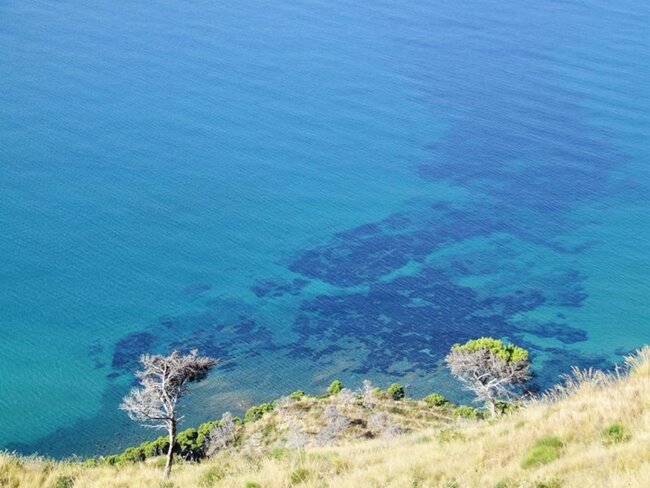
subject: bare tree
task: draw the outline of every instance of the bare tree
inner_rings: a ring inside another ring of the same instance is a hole
[[[211,357],[199,357],[196,349],[185,356],[175,351],[170,356],[154,355],[143,355],[140,360],[143,369],[135,373],[141,386],[133,389],[124,399],[119,408],[126,412],[131,419],[138,422],[147,427],[166,430],[169,435],[169,445],[163,479],[169,478],[172,466],[177,424],[183,418],[178,416],[178,402],[187,392],[188,384],[204,380],[210,370],[216,366],[217,361]]]
[[[465,389],[474,393],[478,401],[483,402],[492,416],[496,415],[497,402],[508,402],[518,393],[521,386],[530,379],[530,363],[528,353],[525,349],[509,344],[505,344],[499,340],[485,337],[475,340],[471,340],[464,344],[458,344],[454,345],[445,360],[453,375],[463,383]]]

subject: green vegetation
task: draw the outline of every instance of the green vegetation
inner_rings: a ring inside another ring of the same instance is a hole
[[[459,405],[454,410],[454,415],[461,418],[468,419],[476,420],[477,419],[482,418],[481,412],[475,408],[470,406],[464,405]]]
[[[603,443],[606,445],[611,445],[629,441],[632,436],[628,429],[623,425],[619,423],[613,423],[604,429],[602,433]]]
[[[298,390],[293,392],[288,396],[288,397],[293,400],[299,400],[308,395],[302,390]]]
[[[311,471],[305,468],[298,468],[292,472],[290,476],[290,480],[292,485],[296,485],[304,482],[308,480],[311,475]]]
[[[342,382],[338,380],[334,380],[329,386],[326,392],[328,396],[331,396],[339,394],[342,390],[343,386]]]
[[[400,400],[404,399],[406,395],[405,393],[405,389],[401,384],[397,383],[393,383],[387,390],[387,394],[394,400]]]
[[[549,436],[538,439],[535,443],[528,451],[521,464],[523,468],[528,468],[538,466],[549,463],[559,458],[564,444],[558,437],[553,436]]]
[[[56,479],[54,484],[54,488],[73,488],[74,484],[74,478],[70,476],[61,476]]]
[[[106,464],[107,465],[121,465],[139,462],[143,461],[149,458],[156,457],[164,454],[168,452],[169,441],[166,436],[160,436],[156,440],[144,442],[138,446],[126,448],[122,453],[86,460],[85,464],[89,466]],[[220,425],[220,421],[210,421],[202,424],[197,428],[189,428],[177,434],[174,448],[174,452],[185,460],[196,461],[203,457],[207,439],[211,431]],[[239,418],[235,420],[239,423]]]
[[[246,411],[244,418],[244,422],[253,422],[258,420],[262,418],[265,413],[272,412],[275,408],[275,402],[270,402],[266,403],[263,403],[259,405],[251,407]]]
[[[500,340],[488,337],[484,337],[469,341],[464,344],[456,344],[452,346],[451,352],[462,352],[477,353],[485,350],[489,351],[496,357],[509,363],[527,361],[529,360],[529,353],[525,349],[511,344],[507,344]]]
[[[446,406],[451,404],[443,395],[437,393],[433,393],[423,398],[424,402],[431,406],[437,407],[441,407]]]
[[[528,351],[515,345],[505,343],[497,339],[484,337],[479,339],[471,340],[463,344],[455,344],[445,359],[452,375],[460,381],[467,390],[473,392],[479,402],[483,403],[492,417],[504,412],[504,405],[510,404],[512,400],[517,399],[523,393],[523,386],[530,378],[530,364]]]
[[[164,437],[127,449],[123,453],[82,462],[71,461],[55,462],[0,453],[0,488],[148,488],[152,487],[249,488],[357,488],[361,486],[425,487],[478,486],[505,488],[581,488],[595,484],[615,488],[645,488],[650,477],[650,459],[645,455],[650,434],[646,411],[650,401],[650,347],[625,362],[630,366],[626,374],[575,372],[572,380],[537,399],[526,402],[510,415],[484,422],[483,411],[464,405],[456,406],[437,393],[416,401],[397,393],[398,387],[378,391],[367,381],[361,391],[317,397],[300,393],[294,401],[280,400],[252,407],[246,423],[227,414],[218,422],[210,422],[177,433],[173,451],[183,458],[171,481],[160,483],[160,469],[165,463],[167,443]],[[606,447],[626,442],[622,447]],[[476,419],[469,423],[458,418]]]

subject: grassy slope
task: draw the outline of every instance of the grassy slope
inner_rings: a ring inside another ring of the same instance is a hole
[[[395,438],[353,442],[333,448],[309,448],[304,451],[288,451],[282,456],[251,456],[224,453],[200,464],[183,464],[175,467],[170,486],[182,487],[209,486],[245,488],[248,483],[256,483],[261,487],[364,487],[368,486],[429,487],[646,487],[650,486],[650,349],[646,348],[628,376],[615,380],[608,380],[601,375],[583,375],[582,380],[562,398],[532,404],[510,416],[494,421],[444,423],[437,427]],[[0,455],[0,487],[56,487],[62,476],[74,477],[74,487],[160,487],[160,470],[155,461],[120,467],[109,466],[86,468],[72,464],[55,463]],[[543,465],[522,468],[522,461],[538,439],[555,435],[562,443],[558,458]],[[632,436],[629,440],[611,445],[603,443],[603,429],[616,422],[625,426]]]

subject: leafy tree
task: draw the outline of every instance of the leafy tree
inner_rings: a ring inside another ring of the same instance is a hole
[[[120,408],[125,411],[132,420],[139,422],[144,426],[153,428],[166,430],[169,437],[169,443],[165,468],[163,474],[163,479],[168,479],[171,472],[176,436],[177,423],[183,418],[178,415],[178,402],[187,393],[189,384],[205,379],[210,370],[216,366],[217,361],[211,357],[199,357],[196,349],[185,356],[175,351],[170,356],[154,355],[143,355],[140,360],[144,369],[135,372],[141,387],[132,389],[130,393],[124,398]]]
[[[498,402],[508,402],[520,393],[521,386],[530,379],[530,365],[529,354],[525,349],[511,344],[507,344],[497,339],[485,337],[454,345],[445,360],[453,375],[462,382],[465,388],[474,393],[478,401],[483,402],[492,416],[496,415]]]

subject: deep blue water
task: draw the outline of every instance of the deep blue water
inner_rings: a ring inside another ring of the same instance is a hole
[[[382,387],[395,380],[408,384],[413,396],[439,391],[457,399],[460,393],[440,362],[452,343],[481,335],[501,336],[532,349],[539,387],[549,386],[572,365],[608,367],[632,349],[650,341],[650,35],[650,8],[646,1],[494,1],[352,2],[346,1],[238,2],[22,1],[0,3],[0,447],[57,456],[111,452],[152,434],[128,421],[117,408],[141,353],[194,348],[223,359],[220,367],[186,405],[189,425],[300,388],[318,392],[336,377],[355,388],[367,377]]]

